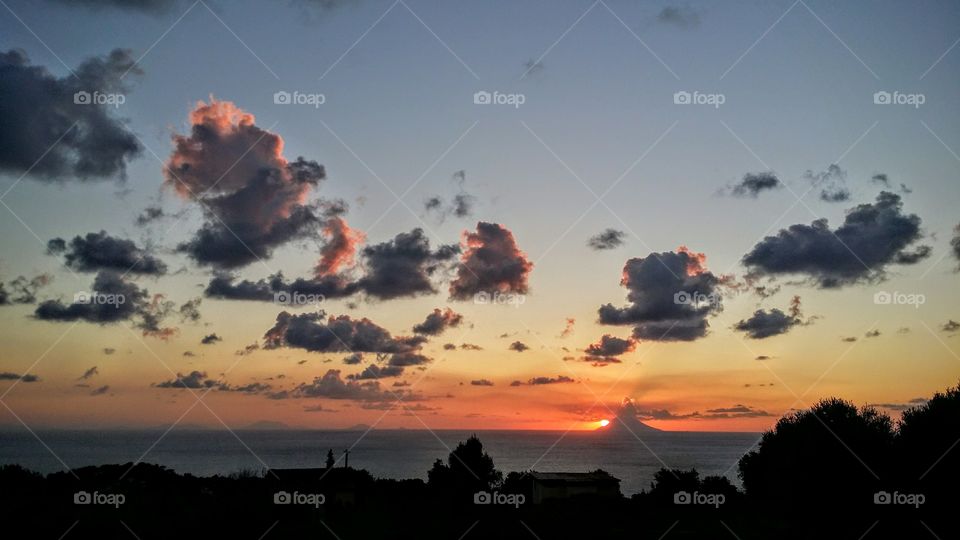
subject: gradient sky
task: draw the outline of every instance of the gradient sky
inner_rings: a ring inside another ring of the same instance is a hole
[[[174,250],[204,223],[200,208],[164,185],[163,165],[173,150],[172,135],[189,133],[188,115],[199,100],[227,100],[256,117],[256,125],[283,138],[286,160],[302,156],[325,165],[327,176],[310,199],[342,199],[350,206],[345,218],[372,246],[421,226],[435,246],[458,241],[480,221],[502,224],[534,265],[522,306],[497,306],[447,300],[445,276],[436,276],[438,294],[381,301],[360,296],[323,302],[326,314],[369,318],[395,335],[406,335],[435,308],[453,308],[465,321],[422,347],[432,362],[379,382],[385,390],[404,380],[421,400],[402,404],[308,397],[272,400],[264,393],[210,391],[199,407],[191,391],[154,386],[195,370],[235,386],[258,382],[286,391],[336,368],[345,376],[367,366],[343,365],[344,353],[328,354],[287,347],[239,356],[234,352],[263,339],[283,305],[203,298],[199,323],[169,321],[179,332],[167,341],[144,335],[128,321],[104,325],[36,320],[33,305],[0,306],[0,372],[38,375],[40,382],[0,380],[0,425],[79,428],[189,424],[241,426],[265,419],[314,429],[359,425],[415,428],[593,429],[628,397],[652,426],[673,430],[757,431],[770,427],[781,414],[835,394],[859,405],[882,404],[888,412],[956,383],[960,369],[956,336],[943,325],[960,317],[957,259],[951,247],[960,196],[959,50],[960,6],[950,2],[787,2],[681,3],[626,1],[443,2],[417,0],[174,2],[157,12],[42,1],[4,0],[0,15],[0,51],[22,49],[32,62],[60,78],[88,58],[128,48],[144,73],[127,75],[126,103],[108,114],[125,120],[144,150],[127,164],[127,178],[81,181],[68,175],[50,182],[10,170],[1,171],[0,282],[47,273],[54,280],[38,292],[38,303],[90,289],[93,273],[74,273],[46,251],[46,241],[100,231],[147,246],[171,268],[166,276],[131,278],[138,284],[179,304],[201,295],[213,272]],[[604,334],[627,338],[632,327],[598,324],[600,304],[627,305],[620,277],[626,260],[685,247],[706,255],[705,267],[715,275],[746,275],[740,259],[768,234],[824,217],[836,228],[851,207],[873,202],[883,187],[870,177],[886,173],[907,214],[918,214],[929,255],[915,264],[884,266],[886,280],[822,290],[801,275],[776,275],[779,292],[769,298],[724,290],[723,310],[708,317],[709,334],[694,341],[642,340],[617,363],[597,368],[579,358]],[[279,247],[271,257],[236,270],[239,276],[257,281],[281,270],[289,279],[311,274],[324,236]],[[780,335],[752,340],[732,327],[758,309],[786,309],[793,295],[801,296],[804,321]],[[833,163],[845,171],[849,201],[825,203],[804,173],[824,171]],[[475,203],[470,217],[440,216],[423,208],[428,197],[457,195],[456,170]],[[785,186],[750,198],[729,193],[746,173],[773,172]],[[474,105],[473,94],[479,90],[524,94],[522,107]],[[275,91],[325,94],[320,107],[274,104]],[[723,106],[675,105],[676,91],[724,94]],[[607,228],[625,231],[622,247],[593,251],[586,240]],[[921,107],[874,104],[876,91],[925,95]],[[875,305],[874,294],[883,291],[925,295],[924,305]],[[154,204],[172,217],[138,228],[135,217]],[[511,387],[510,381],[561,375],[575,382]],[[473,343],[483,351],[443,350],[443,343]],[[209,332],[225,338],[215,345],[199,345]],[[524,353],[507,350],[514,340],[530,346]],[[562,337],[567,317],[576,321],[570,334]],[[97,375],[77,381],[93,365]]]

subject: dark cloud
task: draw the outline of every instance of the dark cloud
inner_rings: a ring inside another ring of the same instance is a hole
[[[156,206],[152,206],[144,209],[136,218],[135,223],[138,226],[143,227],[153,222],[163,218],[165,214],[162,208]]]
[[[202,318],[199,309],[202,299],[198,297],[187,301],[181,305],[178,312],[182,322],[197,322]]]
[[[508,349],[514,351],[519,352],[523,352],[531,348],[522,342],[518,341],[515,341],[509,345]]]
[[[355,285],[369,295],[379,299],[389,299],[435,293],[436,291],[431,279],[437,271],[455,258],[460,249],[455,245],[442,245],[435,251],[431,250],[429,240],[421,229],[417,228],[409,233],[400,233],[392,240],[374,245],[366,246],[362,251],[366,273]]]
[[[78,7],[89,8],[96,11],[112,8],[119,9],[125,11],[137,11],[152,14],[159,14],[164,13],[174,6],[180,4],[182,0],[47,0],[60,4]]]
[[[321,377],[317,377],[310,383],[301,384],[294,389],[291,397],[300,397],[354,400],[371,402],[397,400],[407,394],[401,393],[394,393],[382,390],[378,382],[373,381],[367,382],[359,382],[348,380],[343,380],[340,375],[340,370],[330,369]]]
[[[401,366],[387,366],[381,367],[375,364],[368,366],[360,373],[353,375],[348,375],[346,379],[353,380],[372,380],[384,378],[396,377],[402,375],[404,368]]]
[[[147,250],[140,248],[131,240],[112,237],[103,230],[98,233],[89,233],[84,237],[76,236],[69,243],[61,238],[54,238],[47,242],[47,253],[54,255],[63,255],[66,266],[82,272],[93,272],[101,270],[114,270],[124,273],[133,273],[149,275],[164,275],[167,270],[166,264],[152,255]]]
[[[104,395],[108,393],[110,389],[110,385],[104,385],[102,386],[97,388],[91,391],[90,394],[92,396],[97,396]]]
[[[850,192],[845,186],[847,173],[836,164],[831,164],[826,171],[816,173],[810,170],[804,172],[804,177],[810,181],[813,186],[820,188],[819,199],[825,202],[844,202],[849,200],[851,196]]]
[[[0,306],[19,304],[32,304],[36,302],[37,291],[51,282],[53,278],[47,274],[40,274],[31,278],[20,276],[11,281],[6,283],[0,282]]]
[[[770,172],[761,172],[759,173],[748,173],[744,175],[740,183],[735,185],[730,188],[730,193],[737,197],[748,197],[755,198],[762,192],[781,188],[784,186],[774,173]]]
[[[209,345],[217,342],[222,341],[222,337],[215,333],[212,333],[205,336],[201,339],[201,344],[205,345]]]
[[[82,297],[73,303],[66,304],[59,300],[48,300],[39,304],[33,314],[37,319],[51,321],[76,321],[81,320],[94,323],[105,324],[128,320],[136,316],[145,314],[149,304],[147,291],[139,288],[136,284],[124,280],[116,273],[104,270],[98,273],[94,281],[92,290],[86,297],[87,301],[85,304]],[[95,298],[92,293],[97,293]]]
[[[207,378],[207,373],[195,370],[186,375],[178,373],[174,379],[151,385],[160,388],[177,388],[198,389],[214,387],[217,383],[215,380]]]
[[[285,311],[278,314],[275,326],[266,332],[264,337],[267,348],[289,347],[302,349],[313,352],[364,352],[389,354],[415,352],[425,341],[421,338],[393,337],[388,331],[366,318],[354,319],[347,315],[332,316],[325,320],[324,312],[293,315]]]
[[[478,379],[476,380],[472,380],[471,379],[470,384],[474,386],[494,386],[493,382],[487,379]]]
[[[879,337],[882,333],[878,330],[873,330],[865,333],[865,337],[868,338]]]
[[[107,347],[109,348],[103,348],[102,351],[105,355],[111,355],[115,353],[116,351],[116,349],[115,348],[111,348]]]
[[[93,366],[85,371],[77,380],[87,380],[94,376],[99,374],[97,366]]]
[[[166,299],[165,295],[161,294],[155,294],[150,302],[145,305],[139,312],[140,320],[136,322],[134,326],[142,331],[142,335],[157,338],[164,340],[168,340],[177,335],[180,329],[173,327],[166,327],[162,325],[167,316],[174,312],[176,305],[175,303]]]
[[[960,261],[960,223],[954,229],[954,235],[951,241],[951,247],[953,256]]]
[[[750,318],[740,321],[734,325],[734,330],[746,333],[750,339],[762,339],[786,333],[795,326],[812,323],[813,317],[804,322],[801,310],[800,296],[794,296],[787,314],[776,307],[768,311],[761,309],[756,310]]]
[[[242,349],[235,351],[235,356],[247,356],[260,349],[259,343],[255,342],[246,346]]]
[[[705,256],[680,247],[677,252],[652,253],[645,258],[629,259],[624,266],[621,284],[628,289],[628,305],[620,309],[610,304],[603,305],[598,309],[600,323],[608,325],[634,325],[633,336],[638,339],[670,341],[691,341],[706,335],[708,327],[707,316],[721,309],[718,288],[721,280],[703,267]]]
[[[912,252],[906,249],[922,238],[921,220],[916,214],[903,214],[900,196],[889,192],[880,192],[874,204],[861,204],[848,211],[841,226],[831,232],[826,219],[818,219],[809,225],[797,224],[781,230],[776,236],[764,237],[742,260],[754,276],[765,275],[798,274],[806,276],[822,288],[832,288],[884,279],[887,265],[896,264],[914,264],[930,255],[931,249],[924,245],[916,246]]]
[[[945,332],[954,332],[960,329],[960,324],[952,319],[941,325],[941,330]]]
[[[362,353],[353,353],[343,358],[342,362],[347,365],[356,365],[362,363],[363,359]]]
[[[128,71],[138,73],[129,50],[114,49],[108,56],[88,59],[69,75],[58,78],[49,73],[45,67],[32,65],[23,51],[15,49],[0,53],[0,173],[27,174],[42,180],[61,180],[71,177],[88,180],[119,176],[125,177],[127,163],[142,152],[136,137],[122,121],[113,117],[112,105],[94,102],[90,97],[125,93],[127,89],[120,79]],[[75,99],[86,97],[86,103],[76,103]]]
[[[37,375],[29,374],[20,375],[15,373],[9,372],[0,372],[0,381],[7,380],[18,380],[22,382],[28,383],[37,382],[41,380]]]
[[[192,127],[190,135],[174,135],[173,140],[175,148],[165,167],[166,183],[185,199],[197,201],[203,208],[207,220],[192,239],[179,245],[178,250],[186,253],[199,264],[224,269],[236,268],[257,260],[269,258],[274,249],[290,241],[315,235],[321,221],[314,206],[307,205],[306,199],[326,175],[322,165],[301,158],[289,163],[282,154],[283,142],[282,137],[256,126],[254,116],[240,109],[231,102],[212,99],[210,103],[199,102],[190,115]]]
[[[464,343],[460,345],[460,349],[466,350],[477,351],[484,350],[480,346],[473,344],[468,343]]]
[[[524,294],[528,292],[528,279],[534,265],[518,247],[512,232],[499,224],[483,222],[479,222],[475,233],[464,232],[463,244],[466,248],[461,258],[456,277],[450,284],[450,298],[457,300],[465,300],[473,298],[477,293],[507,293]]]
[[[459,326],[463,320],[463,316],[449,308],[442,310],[436,307],[426,318],[423,322],[418,324],[413,327],[413,333],[434,336],[439,335],[448,328],[454,328]]]
[[[634,338],[622,339],[605,333],[598,342],[590,345],[583,351],[590,356],[615,357],[635,350],[637,342]]]
[[[563,383],[572,383],[576,381],[568,376],[559,375],[556,377],[550,377],[542,376],[531,378],[524,382],[516,380],[509,385],[514,387],[528,385],[530,386],[545,385]]]
[[[462,170],[458,170],[451,175],[453,180],[457,185],[460,192],[453,196],[450,205],[445,204],[443,199],[439,196],[431,196],[424,201],[424,210],[428,213],[436,214],[441,222],[450,215],[452,215],[458,218],[463,218],[471,216],[473,212],[473,208],[476,198],[472,195],[465,191],[464,187],[466,182],[466,171]]]
[[[450,343],[446,343],[442,346],[444,350],[456,350],[457,348],[456,344]]]
[[[587,245],[594,250],[607,250],[616,248],[624,244],[625,232],[610,228],[608,228],[603,231],[589,238]]]
[[[326,276],[308,279],[299,278],[287,283],[282,273],[277,273],[264,280],[252,281],[248,280],[236,281],[236,277],[228,273],[218,272],[212,278],[204,292],[207,297],[230,300],[243,300],[287,303],[297,298],[330,299],[345,297],[356,293],[359,289],[356,283],[350,283],[340,276]]]
[[[759,355],[755,357],[755,360],[763,361],[764,360],[768,360],[772,358],[771,356],[765,355]]]
[[[700,25],[700,17],[698,13],[689,7],[666,6],[657,14],[657,20],[661,23],[667,24],[682,28],[688,28]]]

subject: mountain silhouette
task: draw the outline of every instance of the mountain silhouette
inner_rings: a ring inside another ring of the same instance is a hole
[[[624,434],[655,433],[663,432],[661,430],[648,425],[638,419],[636,409],[634,404],[630,399],[625,399],[617,413],[616,417],[610,420],[608,425],[597,429],[596,431],[613,434]]]

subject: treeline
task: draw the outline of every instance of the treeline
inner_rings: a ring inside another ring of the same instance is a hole
[[[12,464],[0,467],[0,520],[19,533],[9,538],[229,538],[418,538],[541,538],[740,538],[812,538],[955,538],[960,527],[951,513],[960,499],[960,385],[906,411],[898,423],[873,409],[831,398],[782,418],[738,464],[742,490],[723,477],[701,477],[696,470],[659,470],[649,490],[626,497],[576,497],[533,504],[532,477],[526,472],[501,473],[476,436],[462,442],[443,460],[437,459],[424,480],[377,479],[364,470],[336,468],[296,471],[246,471],[227,476],[197,477],[149,464],[102,465],[42,475]],[[477,492],[498,493],[512,504],[477,504]]]

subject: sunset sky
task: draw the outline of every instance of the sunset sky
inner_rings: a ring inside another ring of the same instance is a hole
[[[949,2],[650,2],[644,1],[224,0],[2,0],[0,9],[0,362],[0,427],[156,427],[173,423],[235,428],[266,420],[306,428],[593,429],[622,411],[665,430],[762,431],[785,413],[833,395],[894,414],[960,379],[960,232],[960,108],[960,5]],[[74,303],[80,292],[124,295],[120,306]],[[281,304],[276,295],[310,299],[306,305]]]

